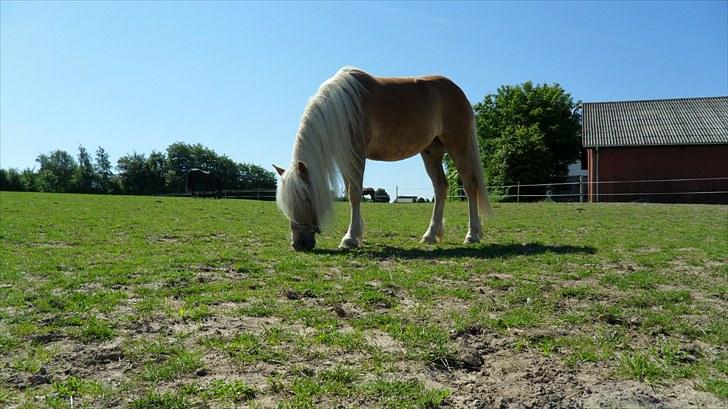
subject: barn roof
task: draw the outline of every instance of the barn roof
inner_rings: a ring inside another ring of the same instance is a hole
[[[705,97],[695,98],[632,101],[583,103],[582,143],[584,147],[656,146],[667,145],[689,145],[728,144],[728,97]]]

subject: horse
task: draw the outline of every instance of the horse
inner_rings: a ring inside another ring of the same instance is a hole
[[[371,197],[370,198],[370,201],[374,202],[375,200],[375,195],[376,193],[374,188],[369,187],[362,189],[362,195],[363,199],[367,196]]]
[[[376,202],[383,203],[389,203],[390,199],[389,195],[383,189],[379,189],[375,190],[374,188],[368,187],[363,189],[362,194],[362,199],[365,200],[368,195],[371,202],[378,203]]]
[[[186,173],[186,191],[191,193],[192,196],[195,196],[195,192],[208,192],[212,191],[215,198],[222,198],[222,184],[219,177],[210,172],[195,168],[193,168]]]
[[[315,236],[331,217],[334,192],[339,191],[339,178],[343,179],[350,206],[350,224],[339,245],[339,249],[352,249],[363,245],[364,226],[360,210],[365,160],[396,161],[420,154],[433,186],[435,197],[430,224],[420,241],[430,244],[441,242],[444,234],[443,215],[448,183],[443,167],[443,157],[446,152],[453,160],[468,198],[469,224],[464,243],[478,243],[482,234],[481,219],[492,215],[481,163],[473,110],[463,91],[451,79],[441,76],[407,77],[375,77],[357,68],[345,67],[323,83],[304,109],[295,140],[291,164],[287,170],[273,164],[282,181],[276,195],[277,206],[290,221],[292,247],[298,251],[310,251],[316,246]]]

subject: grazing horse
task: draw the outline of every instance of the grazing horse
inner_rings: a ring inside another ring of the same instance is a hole
[[[479,242],[482,232],[480,217],[492,214],[482,171],[472,107],[461,89],[449,79],[439,76],[391,78],[374,77],[359,69],[344,67],[322,84],[305,108],[295,140],[291,167],[286,170],[274,165],[282,180],[277,193],[277,205],[290,221],[294,250],[312,250],[315,246],[315,235],[331,216],[333,195],[338,189],[339,173],[344,182],[350,205],[351,217],[348,229],[338,248],[349,249],[362,245],[364,229],[360,211],[365,160],[398,161],[420,153],[436,194],[430,225],[421,240],[426,243],[436,243],[443,239],[443,212],[448,186],[443,166],[443,156],[447,152],[455,163],[469,201],[469,226],[465,243]]]
[[[363,198],[367,196],[371,197],[370,198],[370,201],[375,202],[375,197],[376,191],[372,188],[370,187],[368,187],[363,189],[362,194]]]
[[[186,173],[186,191],[191,193],[192,196],[195,196],[195,192],[213,192],[213,196],[217,198],[222,198],[222,184],[220,178],[210,172],[195,168],[193,168]]]

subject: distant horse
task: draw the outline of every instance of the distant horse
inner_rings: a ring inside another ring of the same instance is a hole
[[[277,205],[289,220],[292,233],[292,246],[297,250],[312,250],[315,246],[315,235],[331,216],[333,195],[338,189],[339,172],[344,181],[351,209],[351,220],[347,231],[338,248],[349,249],[362,245],[364,229],[360,211],[365,160],[398,161],[420,153],[435,191],[434,207],[429,227],[421,239],[426,243],[435,243],[443,239],[443,213],[448,184],[442,165],[444,153],[448,153],[454,161],[469,200],[469,226],[465,243],[479,242],[482,234],[480,218],[492,214],[483,177],[472,107],[461,89],[449,79],[441,76],[391,78],[374,77],[356,68],[344,67],[322,84],[305,108],[295,141],[291,166],[286,170],[274,165],[281,178],[281,185],[277,192]]]
[[[212,192],[214,197],[218,198],[222,198],[222,184],[220,178],[210,172],[195,168],[188,171],[186,175],[186,191],[191,193],[194,197],[196,192],[201,193]]]
[[[362,196],[364,199],[367,195],[368,196],[370,197],[370,201],[374,202],[375,200],[375,196],[376,192],[374,188],[369,187],[362,189]]]

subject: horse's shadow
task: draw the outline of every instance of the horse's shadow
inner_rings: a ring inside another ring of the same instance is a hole
[[[351,251],[322,249],[312,250],[316,254],[326,254],[331,255],[349,254],[380,259],[396,258],[403,259],[474,258],[504,258],[535,255],[550,253],[559,255],[576,254],[596,254],[596,248],[587,246],[557,245],[546,245],[539,243],[528,243],[524,244],[511,243],[507,244],[491,244],[475,247],[429,248],[402,248],[387,246],[381,246],[365,247]]]

